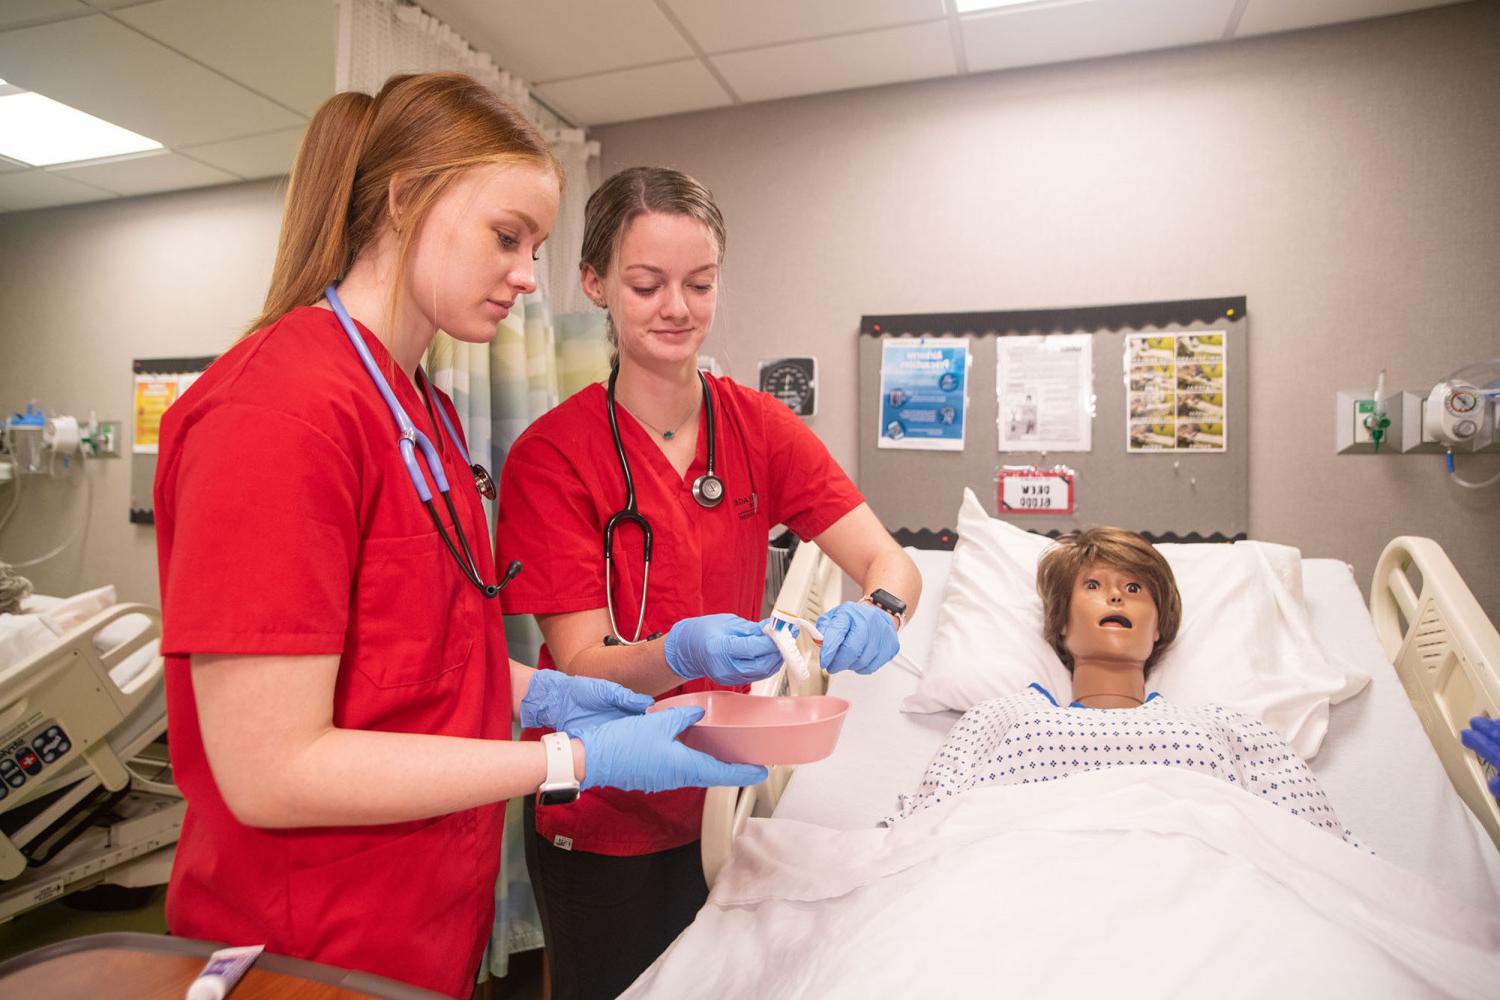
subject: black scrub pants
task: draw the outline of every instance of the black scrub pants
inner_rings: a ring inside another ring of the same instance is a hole
[[[524,809],[525,856],[543,928],[554,1000],[613,1000],[642,974],[693,919],[708,897],[699,842],[644,856],[616,857],[558,848],[535,832],[535,800],[528,796]]]

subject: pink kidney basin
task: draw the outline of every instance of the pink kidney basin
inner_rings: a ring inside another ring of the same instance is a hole
[[[762,697],[725,691],[707,691],[680,695],[657,702],[649,712],[675,706],[697,706],[706,709],[703,718],[679,737],[685,745],[725,762],[770,765],[806,764],[828,757],[835,747],[849,703],[843,699],[827,695]]]

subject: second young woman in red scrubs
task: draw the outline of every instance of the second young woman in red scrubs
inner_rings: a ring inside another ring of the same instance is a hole
[[[376,973],[467,999],[490,928],[505,799],[538,792],[560,801],[603,784],[652,791],[763,780],[764,769],[720,764],[674,740],[698,715],[642,714],[651,700],[607,682],[536,672],[507,659],[480,493],[493,484],[470,465],[451,402],[428,383],[418,363],[439,326],[463,342],[486,343],[517,296],[534,291],[533,254],[553,226],[561,176],[544,138],[522,115],[467,76],[435,74],[393,78],[378,95],[338,94],[315,114],[294,167],[266,312],[165,414],[155,495],[173,765],[188,804],[168,894],[167,917],[172,933],[243,945]],[[675,670],[705,670],[735,659],[722,649],[746,623],[703,622],[701,647],[673,649]],[[513,711],[528,726],[562,731],[543,743],[509,741]]]
[[[506,612],[535,614],[545,638],[540,664],[571,674],[607,678],[650,696],[741,685],[775,672],[780,656],[725,660],[713,651],[762,640],[757,626],[728,624],[760,616],[770,527],[781,523],[818,544],[862,589],[865,599],[839,605],[821,617],[823,669],[871,672],[896,654],[898,628],[919,597],[920,575],[818,439],[783,403],[726,379],[699,374],[698,352],[713,323],[725,241],[724,220],[707,189],[679,171],[639,167],[610,177],[588,200],[581,269],[583,290],[608,313],[617,356],[608,384],[585,388],[533,424],[510,451],[504,470],[498,541],[501,550],[525,561],[529,574],[505,593]],[[700,789],[648,795],[611,789],[587,792],[572,805],[537,808],[527,853],[558,999],[614,997],[631,983],[691,920],[707,896],[698,847],[704,797]],[[701,650],[702,671],[671,669],[685,649]],[[730,635],[705,631],[717,619]]]

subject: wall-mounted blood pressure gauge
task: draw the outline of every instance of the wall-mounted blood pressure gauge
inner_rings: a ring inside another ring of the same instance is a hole
[[[801,417],[816,415],[817,396],[816,389],[817,378],[816,359],[811,357],[761,359],[759,369],[759,388],[780,400]]]

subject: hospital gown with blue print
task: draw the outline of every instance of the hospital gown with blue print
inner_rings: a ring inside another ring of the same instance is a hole
[[[898,813],[881,821],[886,826],[979,786],[1021,784],[1060,779],[1076,773],[1125,766],[1165,766],[1198,771],[1239,787],[1358,847],[1353,834],[1342,826],[1314,774],[1274,731],[1261,721],[1218,705],[1179,707],[1154,693],[1143,706],[1125,711],[1060,706],[1045,688],[1035,683],[1017,694],[980,703],[961,716],[927,769],[917,792],[898,797]]]

